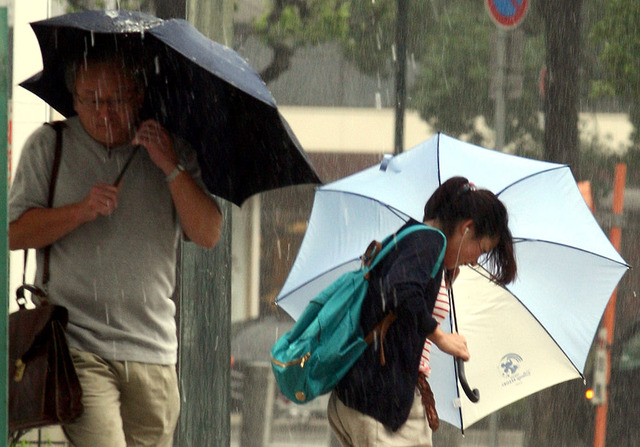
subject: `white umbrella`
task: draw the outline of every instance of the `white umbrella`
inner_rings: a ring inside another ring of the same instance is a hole
[[[296,320],[310,299],[344,272],[358,267],[360,256],[371,240],[381,240],[411,218],[421,221],[425,202],[441,183],[453,176],[465,176],[478,187],[493,190],[507,207],[518,267],[518,278],[505,289],[490,282],[486,270],[463,269],[454,286],[455,305],[459,332],[467,338],[472,358],[467,364],[467,379],[481,394],[480,402],[473,405],[459,388],[453,358],[433,349],[431,383],[441,419],[461,428],[467,427],[488,414],[523,397],[550,386],[582,375],[591,343],[610,295],[628,266],[609,242],[586,205],[568,166],[519,157],[479,147],[442,134],[437,135],[399,156],[385,158],[381,164],[317,189],[307,231],[295,262],[276,302]],[[451,322],[444,322],[443,328],[451,331]]]

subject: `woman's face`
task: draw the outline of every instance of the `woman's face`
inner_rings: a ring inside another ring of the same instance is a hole
[[[478,238],[475,234],[473,221],[469,220],[459,224],[453,234],[448,238],[444,261],[446,269],[451,270],[463,265],[476,265],[480,256],[493,250],[497,245],[499,241],[498,236],[491,238],[487,236]]]

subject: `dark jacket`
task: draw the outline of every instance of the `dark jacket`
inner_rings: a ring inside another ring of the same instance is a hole
[[[435,330],[437,323],[432,314],[443,272],[443,255],[446,245],[446,239],[442,233],[434,229],[431,231],[417,231],[406,236],[375,268],[371,273],[369,288],[363,303],[361,323],[365,336],[389,312],[396,312],[397,318],[390,326],[383,343],[387,366],[382,366],[380,360],[380,343],[372,343],[336,388],[337,395],[344,404],[374,418],[395,431],[407,420],[414,398],[420,358],[426,336]],[[406,226],[419,224],[412,220]]]

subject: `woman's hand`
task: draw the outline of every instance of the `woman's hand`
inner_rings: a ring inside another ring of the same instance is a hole
[[[438,326],[427,338],[435,344],[440,350],[453,356],[458,357],[465,361],[469,361],[470,355],[467,346],[466,338],[456,333],[446,333]]]

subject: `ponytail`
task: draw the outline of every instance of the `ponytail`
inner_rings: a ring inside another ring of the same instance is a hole
[[[452,177],[446,181],[434,192],[425,205],[423,221],[436,220],[440,223],[441,229],[447,237],[451,236],[459,222],[470,219],[474,222],[475,238],[489,237],[498,239],[498,244],[487,256],[487,262],[486,267],[493,276],[493,280],[502,285],[512,282],[515,278],[517,270],[513,248],[513,239],[508,226],[508,216],[506,208],[496,195],[485,189],[478,189],[464,177]]]

